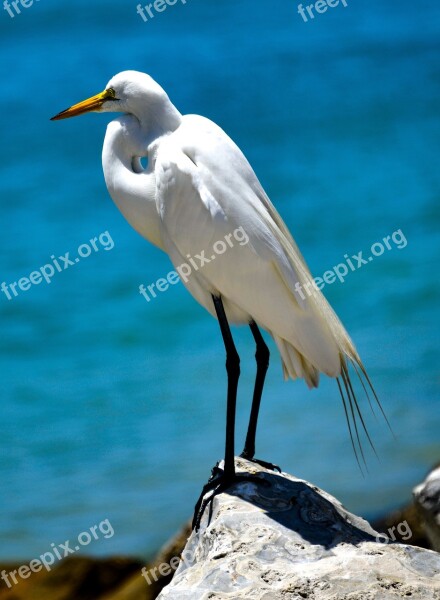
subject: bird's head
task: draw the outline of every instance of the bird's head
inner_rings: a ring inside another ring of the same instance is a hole
[[[113,77],[102,92],[70,107],[54,116],[51,120],[60,120],[91,112],[120,112],[132,114],[142,122],[145,115],[152,115],[168,104],[172,106],[165,91],[149,75],[135,71],[124,71]]]

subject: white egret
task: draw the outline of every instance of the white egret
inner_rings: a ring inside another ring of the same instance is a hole
[[[348,367],[353,365],[366,393],[368,385],[380,405],[360,358],[347,332],[325,298],[317,288],[302,256],[286,226],[264,191],[249,163],[241,151],[219,126],[204,117],[193,115],[181,115],[162,88],[149,75],[128,70],[112,77],[103,92],[56,115],[53,121],[91,112],[124,112],[108,125],[102,157],[105,180],[111,197],[132,227],[145,238],[167,253],[176,268],[195,255],[208,257],[201,268],[193,270],[185,285],[196,300],[218,319],[226,351],[226,366],[228,377],[225,457],[223,470],[217,469],[204,491],[212,489],[212,497],[226,488],[235,480],[234,441],[236,400],[240,361],[228,324],[248,324],[255,340],[257,369],[251,412],[243,457],[254,461],[257,422],[262,392],[269,361],[269,351],[257,326],[261,326],[273,337],[280,353],[285,378],[303,378],[310,388],[317,387],[320,372],[337,380],[354,451],[359,463],[359,453],[365,463],[358,425],[359,420],[371,445],[371,441],[353,390]],[[212,250],[216,242],[240,228],[246,232],[248,244],[230,244],[222,256],[214,256]],[[195,514],[197,525],[206,503],[200,509],[200,499]],[[146,156],[149,164],[144,169],[140,160]]]

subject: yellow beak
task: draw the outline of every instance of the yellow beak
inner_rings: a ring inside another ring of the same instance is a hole
[[[51,118],[51,120],[60,120],[80,115],[89,112],[98,110],[106,100],[115,100],[114,94],[113,90],[106,90],[88,99],[74,105]]]

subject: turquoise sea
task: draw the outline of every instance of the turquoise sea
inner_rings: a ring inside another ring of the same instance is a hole
[[[440,95],[439,58],[440,4],[426,0],[350,0],[304,23],[295,0],[194,0],[180,1],[145,21],[136,11],[136,0],[40,0],[12,17],[0,6],[2,144],[0,148],[0,282],[9,286],[49,263],[55,271],[50,283],[31,284],[17,294],[0,292],[1,360],[0,479],[0,559],[29,560],[109,518],[115,534],[95,541],[82,551],[94,555],[126,554],[148,556],[191,516],[195,500],[212,467],[223,454],[226,379],[222,343],[216,322],[177,284],[149,303],[137,292],[141,283],[147,285],[170,272],[171,262],[130,228],[109,198],[102,175],[100,151],[109,115],[91,115],[58,123],[48,121],[59,110],[102,90],[113,74],[129,68],[147,72],[160,82],[182,113],[201,113],[219,123],[240,145],[293,234],[316,277],[361,251],[364,256],[384,251],[340,281],[325,285],[324,291],[354,339],[396,432],[397,442],[380,422],[369,419],[381,462],[369,453],[369,474],[363,479],[354,459],[335,382],[324,379],[320,388],[310,393],[302,381],[285,383],[274,344],[259,428],[257,455],[332,492],[350,509],[371,518],[409,499],[410,490],[440,458],[438,384],[438,270]],[[246,327],[234,332],[242,360],[237,429],[237,451],[241,449],[250,405],[254,374],[253,341]],[[85,256],[65,270],[59,256],[78,257],[78,251]],[[388,250],[382,240],[400,230],[390,242]]]

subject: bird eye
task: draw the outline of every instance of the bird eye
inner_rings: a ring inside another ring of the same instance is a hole
[[[117,100],[115,90],[112,88],[108,88],[107,91],[107,99],[110,100]]]

